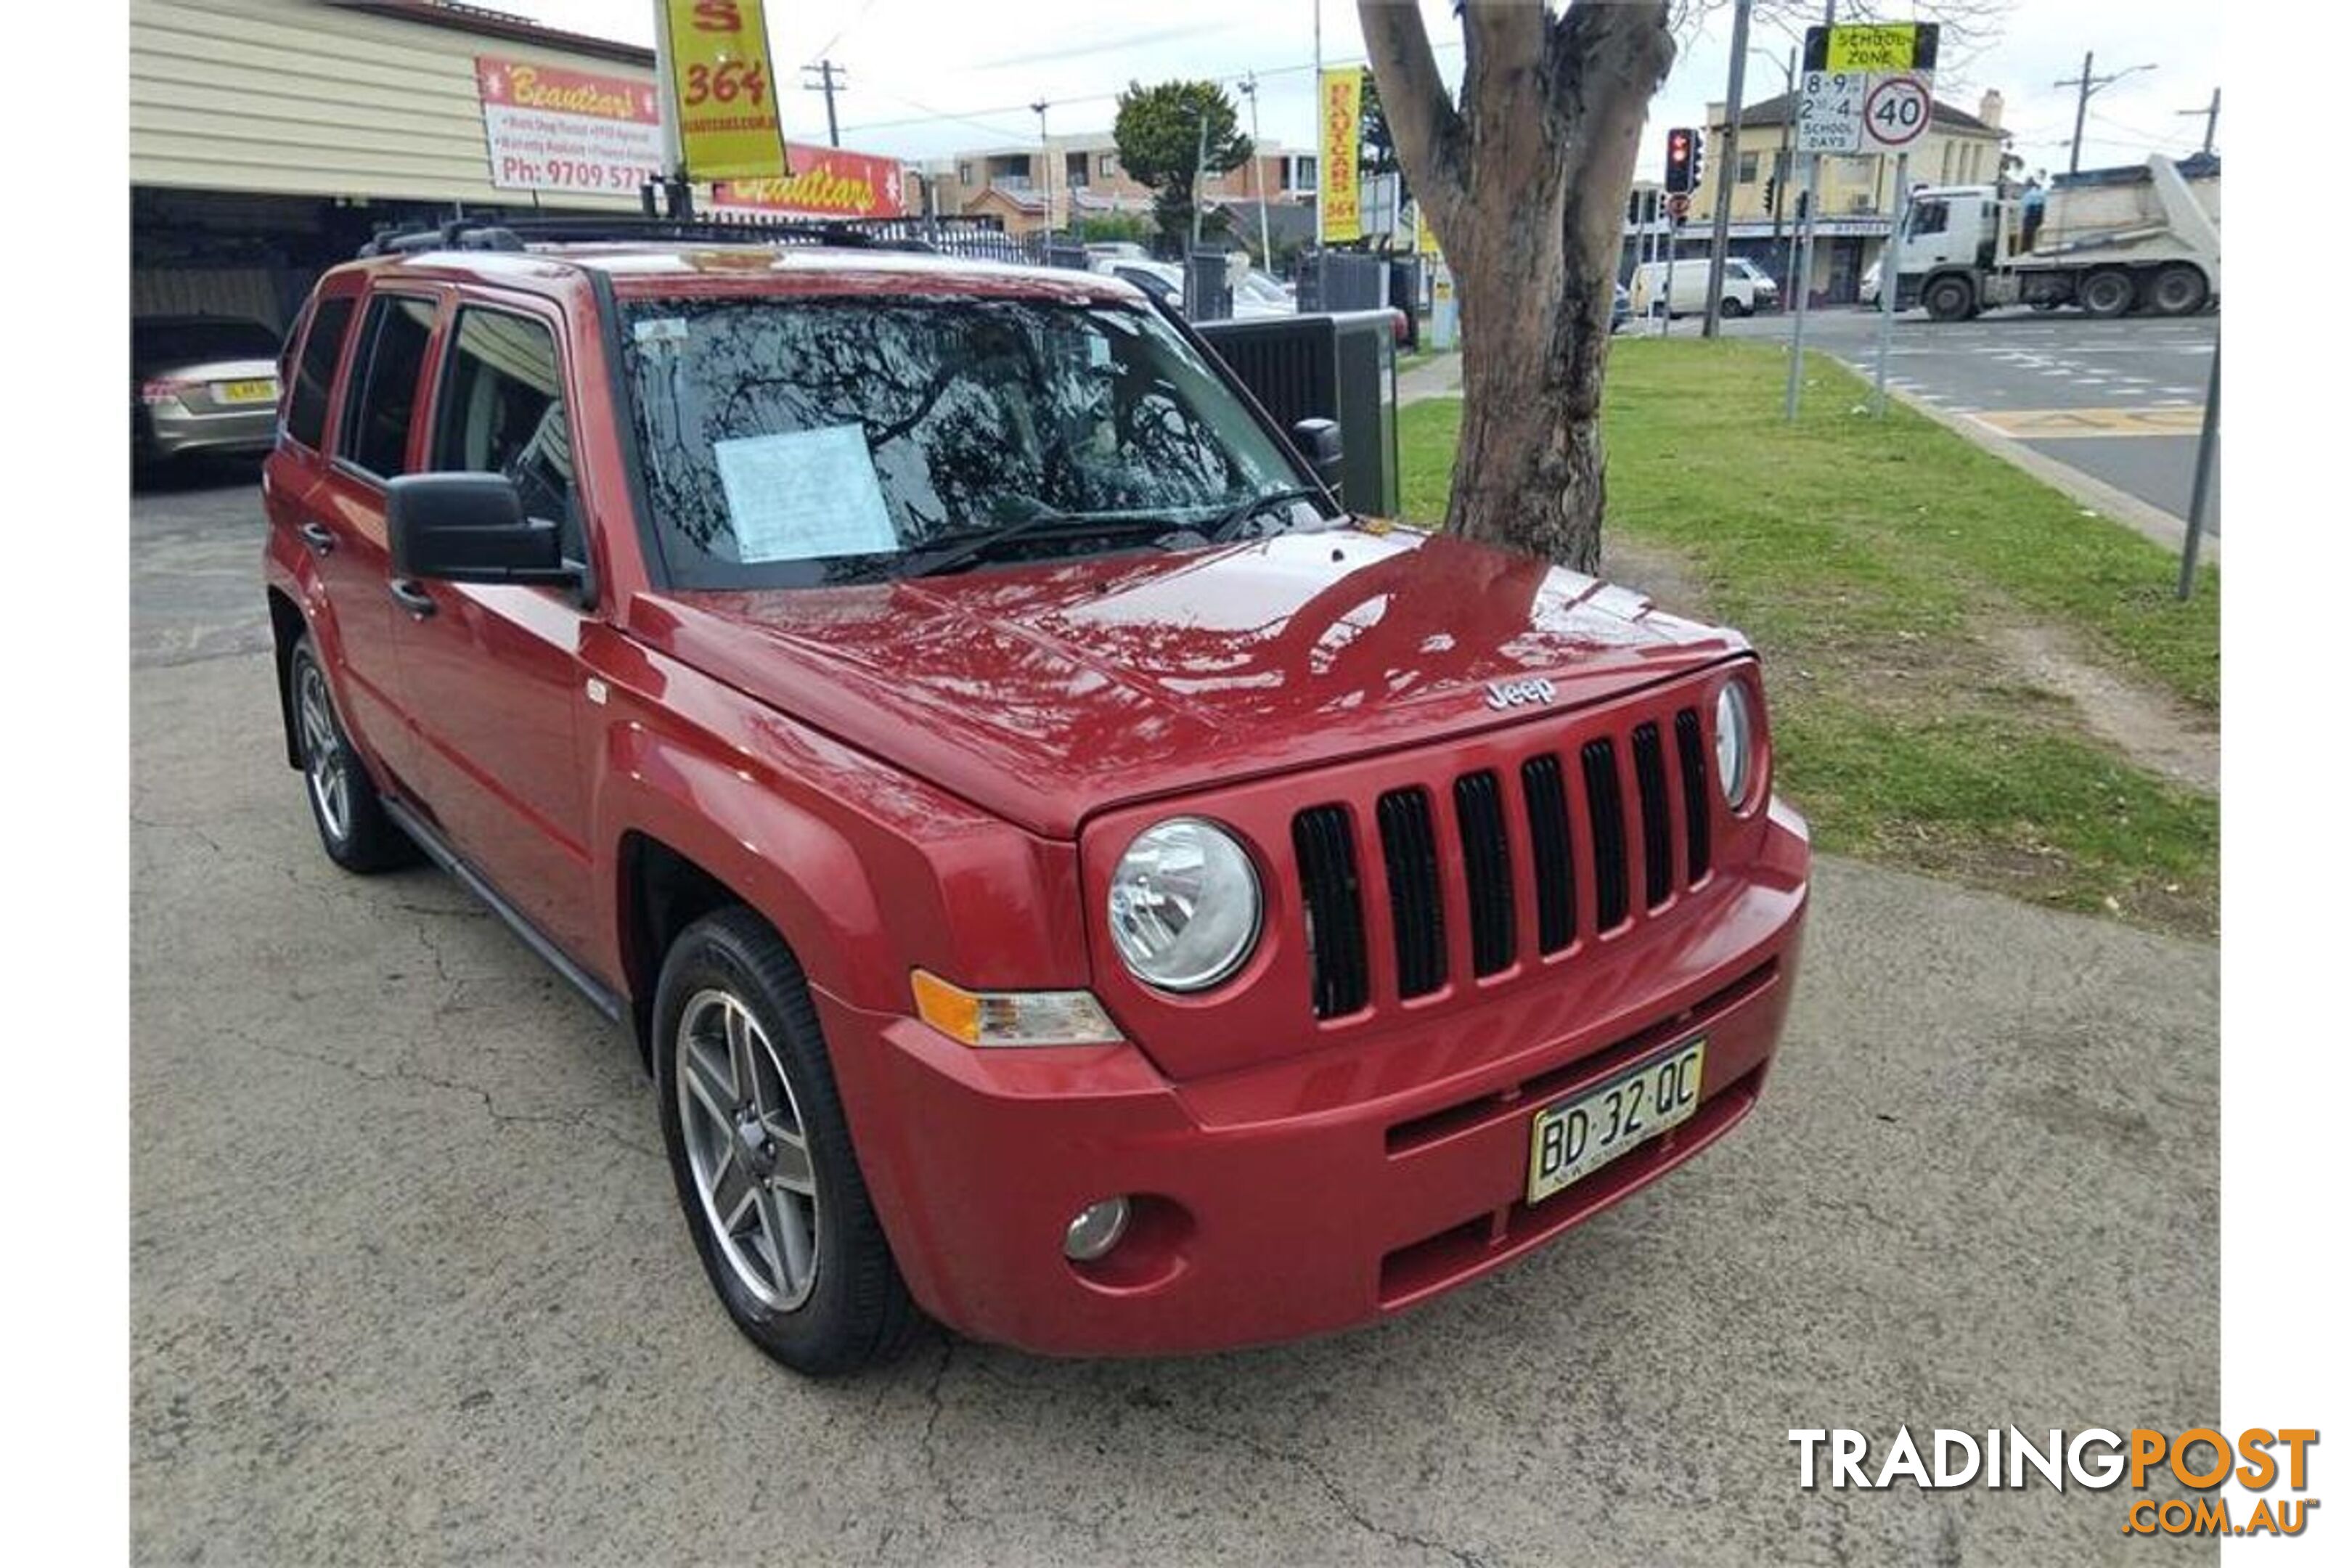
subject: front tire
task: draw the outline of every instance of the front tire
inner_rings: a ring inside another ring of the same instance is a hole
[[[655,1000],[652,1047],[662,1132],[687,1224],[711,1284],[739,1331],[765,1354],[802,1373],[822,1377],[856,1371],[901,1350],[918,1320],[862,1179],[816,1016],[800,965],[774,931],[740,905],[706,917],[677,936],[664,962]]]
[[[1973,290],[1964,279],[1948,276],[1937,279],[1928,286],[1924,301],[1930,317],[1939,321],[1952,321],[1965,319],[1972,313],[1974,305]]]
[[[289,700],[293,712],[305,792],[324,851],[341,868],[358,874],[372,874],[414,864],[418,857],[415,846],[388,816],[363,761],[353,747],[335,709],[331,686],[312,639],[306,632],[293,648],[287,668]]]

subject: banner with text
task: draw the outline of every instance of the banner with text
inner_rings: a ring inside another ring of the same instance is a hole
[[[720,181],[712,189],[712,206],[719,212],[733,210],[822,217],[888,218],[907,216],[900,163],[896,159],[830,148],[787,144],[793,174],[780,179]]]
[[[646,80],[583,72],[531,62],[488,57],[475,57],[492,186],[500,189],[631,196],[656,174],[660,159],[658,107],[653,85]]]
[[[761,0],[665,0],[662,9],[680,150],[688,178],[697,181],[782,178],[790,175]]]
[[[1323,70],[1318,93],[1319,123],[1318,201],[1322,216],[1322,237],[1327,244],[1347,243],[1361,238],[1361,194],[1359,176],[1362,69],[1357,66]]]

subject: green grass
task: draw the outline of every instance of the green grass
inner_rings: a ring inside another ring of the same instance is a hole
[[[2176,565],[2169,553],[1898,405],[1883,422],[1855,412],[1867,389],[1843,366],[1809,359],[1804,412],[1793,428],[1780,418],[1787,361],[1773,344],[1627,340],[1612,346],[1604,409],[1611,505],[1604,536],[1674,560],[1713,616],[1742,627],[1767,658],[1783,791],[1811,815],[1823,847],[1885,859],[2074,908],[2117,910],[2140,922],[2210,932],[2218,901],[2218,804],[2142,769],[2088,731],[2073,704],[2039,689],[2008,662],[1992,633],[2013,625],[2054,628],[2077,655],[2173,700],[2191,721],[2218,721],[2219,581],[2209,568],[2189,605],[2172,598]],[[1401,410],[1402,513],[1432,522],[1443,514],[1461,405],[1444,398]]]

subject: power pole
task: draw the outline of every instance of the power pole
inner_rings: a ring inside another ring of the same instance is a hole
[[[836,90],[845,90],[846,71],[827,58],[804,68],[803,90],[822,91],[824,96],[830,145],[836,148],[840,146],[835,101]],[[812,72],[818,79],[804,79]]]
[[[1722,298],[1727,261],[1728,226],[1733,185],[1738,174],[1738,144],[1743,104],[1744,76],[1752,0],[1736,0],[1731,37],[1725,143],[1716,163],[1717,180],[1714,210],[1703,336],[1711,338],[1719,335]]]
[[[2070,154],[2069,174],[2078,173],[2088,100],[2094,93],[2132,74],[2156,68],[2153,64],[2137,65],[2108,76],[2094,77],[2092,70],[2094,55],[2086,50],[2080,77],[2074,79],[2063,79],[2053,83],[2053,87],[2074,87],[2077,90],[2077,109]]]
[[[2221,89],[2215,87],[2209,106],[2202,109],[2192,109],[2175,111],[2182,115],[2201,115],[2207,120],[2201,152],[2208,156],[2213,153],[2221,96]]]
[[[1327,242],[1323,196],[1328,176],[1322,166],[1323,134],[1320,128],[1323,110],[1323,60],[1320,0],[1313,0],[1314,40],[1313,67],[1317,132],[1316,136],[1318,176],[1314,202],[1316,222],[1315,234],[1315,248],[1318,258]]]
[[[1241,84],[1241,89],[1249,99],[1252,128],[1252,160],[1253,189],[1256,199],[1261,239],[1260,266],[1269,277],[1273,274],[1267,207],[1263,183],[1263,155],[1259,134],[1257,88],[1253,71]]]
[[[1192,219],[1191,249],[1195,252],[1200,248],[1202,224],[1202,198],[1201,188],[1205,161],[1206,141],[1206,113],[1204,109],[1199,117],[1195,168],[1192,183]],[[1188,277],[1191,266],[1191,258],[1188,252],[1187,260]]]
[[[2069,173],[2079,171],[2079,158],[2088,100],[2091,92],[2093,53],[2085,51],[2080,79],[2056,82],[2053,86],[2075,85],[2078,89],[2077,110],[2070,152]]]
[[[1789,196],[1789,186],[1795,169],[1791,137],[1800,102],[1794,89],[1797,50],[1791,44],[1784,68],[1786,105],[1782,118],[1780,144],[1776,159],[1771,206],[1774,247],[1777,252],[1781,245],[1781,210]],[[1793,240],[1789,258],[1784,266],[1784,287],[1794,286]]]
[[[1040,168],[1044,197],[1045,238],[1049,243],[1054,230],[1053,181],[1050,142],[1046,126],[1046,116],[1050,103],[1041,99],[1030,106],[1038,118],[1040,124]]]

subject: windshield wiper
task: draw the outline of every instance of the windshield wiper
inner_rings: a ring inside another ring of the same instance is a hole
[[[1173,525],[1160,517],[1119,513],[1085,513],[1044,510],[997,527],[949,536],[931,550],[905,556],[895,575],[904,578],[919,578],[953,572],[974,563],[1021,540],[1055,531],[1109,532],[1147,529],[1156,533],[1171,531]]]
[[[1275,505],[1318,498],[1322,492],[1318,487],[1294,486],[1255,496],[1234,505],[1201,531],[1211,542],[1220,543],[1230,541],[1245,523]]]

